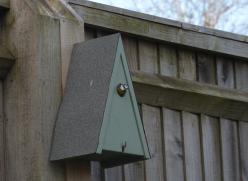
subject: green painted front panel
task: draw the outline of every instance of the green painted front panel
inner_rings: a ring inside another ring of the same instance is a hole
[[[141,139],[140,138],[138,126],[132,100],[129,89],[124,97],[120,97],[117,93],[116,88],[119,83],[128,83],[128,82],[124,68],[123,61],[120,55],[117,59],[113,73],[109,91],[111,97],[109,97],[110,101],[108,105],[109,112],[107,117],[109,118],[107,128],[106,126],[103,150],[108,150],[120,152],[122,151],[122,144],[126,143],[126,147],[124,151],[126,153],[138,155],[144,155],[144,153]],[[133,86],[129,86],[130,88]]]

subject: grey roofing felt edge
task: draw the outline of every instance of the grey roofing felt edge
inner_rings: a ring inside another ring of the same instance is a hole
[[[101,10],[113,13],[127,16],[145,20],[154,22],[162,24],[182,28],[180,29],[195,31],[193,32],[198,32],[204,34],[211,35],[227,39],[229,39],[248,43],[248,36],[233,33],[225,31],[195,25],[187,23],[185,23],[156,16],[146,14],[125,9],[111,6],[85,0],[69,0],[69,3],[72,4],[78,5]]]

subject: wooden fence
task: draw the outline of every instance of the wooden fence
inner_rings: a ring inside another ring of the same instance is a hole
[[[246,139],[248,135],[248,118],[240,120],[234,119],[236,115],[231,120],[224,117],[219,117],[220,110],[228,105],[227,99],[233,99],[227,95],[215,109],[206,110],[216,105],[206,105],[204,101],[195,103],[193,99],[184,106],[184,95],[175,97],[179,94],[172,95],[173,99],[167,97],[177,105],[170,105],[154,99],[163,96],[164,90],[157,92],[153,89],[153,85],[148,83],[144,95],[136,89],[136,93],[140,103],[140,108],[146,133],[150,148],[152,159],[150,160],[105,170],[105,180],[116,180],[135,181],[139,180],[154,181],[164,180],[171,181],[248,181],[248,143]],[[215,87],[222,88],[219,93],[223,94],[230,89],[235,90],[233,98],[240,96],[237,90],[248,91],[248,49],[247,38],[240,36],[219,31],[207,29],[165,20],[127,11],[92,3],[83,2],[79,0],[72,0],[71,5],[84,19],[86,24],[85,33],[86,40],[117,32],[122,32],[125,49],[131,71],[135,72],[140,71],[145,72],[148,77],[155,74],[182,80],[185,87],[190,86],[193,92],[194,87],[193,82],[198,82],[200,87],[210,93]],[[191,104],[196,104],[196,106],[188,111]],[[216,85],[209,88],[207,84]],[[211,97],[207,97],[211,101],[215,100]],[[134,84],[137,79],[134,74]],[[247,91],[242,93],[247,97]],[[236,111],[229,109],[228,113]],[[156,77],[150,81],[157,81]],[[149,96],[153,98],[149,101]],[[244,109],[248,108],[246,104]]]
[[[7,77],[0,82],[0,181],[77,181],[82,180],[107,181],[248,181],[248,175],[248,98],[248,37],[200,27],[90,2],[82,0],[69,0],[69,5],[66,10],[61,7],[60,1],[0,0],[0,7],[2,2],[10,9],[1,23],[0,39],[15,57],[15,63]],[[97,162],[86,163],[71,161],[53,164],[49,162],[49,153],[55,118],[63,93],[72,45],[78,42],[95,38],[117,32],[121,32],[132,77],[151,153],[152,159],[145,161],[103,170]]]

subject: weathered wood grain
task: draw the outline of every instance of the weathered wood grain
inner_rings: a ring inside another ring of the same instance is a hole
[[[239,90],[243,90],[248,91],[248,64],[246,62],[242,61],[235,61],[235,68],[236,76],[235,74],[236,80],[236,88]]]
[[[196,80],[196,68],[195,53],[189,50],[178,49],[178,65],[179,71],[178,69],[179,74],[179,78],[183,79],[192,80]]]
[[[238,143],[237,122],[225,119],[220,119],[221,127],[221,139],[222,149],[223,173],[223,177],[224,181],[240,181],[240,176],[239,157],[239,148]]]
[[[218,117],[221,117],[239,120],[247,121],[248,115],[247,109],[248,103],[248,93],[243,91],[230,89],[220,88],[216,86],[185,80],[181,80],[166,76],[155,75],[151,75],[146,73],[138,72],[132,72],[132,78],[137,99],[141,103],[147,104],[155,106],[164,106],[169,108],[207,114]]]
[[[157,73],[158,71],[158,61],[157,48],[156,43],[151,42],[142,40],[139,40],[138,44],[139,60],[140,70],[144,72],[151,73]]]
[[[222,177],[221,157],[220,140],[220,134],[219,129],[220,131],[219,123],[217,118],[210,117],[205,115],[201,115],[201,123],[202,137],[203,157],[204,169],[205,181],[220,181]]]
[[[6,172],[5,169],[5,139],[6,141],[5,134],[5,122],[3,108],[4,110],[3,99],[3,83],[1,80],[0,85],[0,118],[0,181],[2,181],[6,180],[5,177]],[[3,27],[2,28],[3,24],[2,22],[0,25],[0,40],[2,43],[3,45],[4,39],[2,36],[4,34],[3,31],[4,28]],[[1,49],[0,51],[1,53]]]
[[[185,108],[179,109],[180,110],[184,110],[181,114],[182,120],[182,124],[184,147],[184,154],[185,174],[185,178],[186,180],[195,181],[202,181],[203,179],[202,166],[201,153],[200,130],[199,123],[199,119],[198,115],[187,112],[185,112]],[[196,64],[195,55],[192,51],[179,50],[178,52],[179,72],[179,78],[184,79],[192,80],[196,80]],[[181,98],[177,96],[176,100],[180,100],[181,103]]]
[[[241,168],[240,167],[242,181],[244,181],[248,180],[248,151],[247,153],[248,148],[248,144],[247,140],[248,136],[248,123],[246,122],[239,122],[239,134],[240,142],[240,146]]]
[[[61,98],[61,77],[60,26],[59,21],[47,16],[42,16],[35,13],[25,1],[12,0],[11,6],[11,10],[19,13],[12,13],[17,16],[10,26],[6,26],[6,33],[5,37],[10,50],[17,58],[15,64],[11,70],[5,82],[4,98],[6,115],[8,120],[6,124],[6,150],[7,154],[6,159],[6,180],[17,180],[21,181],[32,180],[50,180],[52,181],[65,179],[65,172],[62,164],[51,164],[49,161],[49,155],[54,123]]]
[[[220,143],[220,139],[219,124],[218,119],[201,114],[201,130],[202,146],[202,150],[204,170],[204,176],[206,181],[210,181],[221,180],[221,166]],[[216,66],[214,57],[210,55],[203,53],[198,53],[197,56],[197,73],[198,81],[201,82],[211,84],[215,84],[216,82]]]
[[[162,129],[163,129],[164,158],[165,162],[165,173],[167,181],[184,181],[184,161],[182,133],[181,121],[180,112],[164,108],[163,107],[162,111],[163,125]],[[159,48],[159,60],[160,74],[173,77],[177,77],[178,75],[177,56],[175,47],[171,47],[166,45],[161,45],[160,43]]]
[[[124,175],[125,181],[145,181],[145,173],[144,162],[138,162],[136,163],[124,165]]]
[[[183,131],[184,144],[185,160],[186,180],[195,181],[202,181],[203,179],[202,167],[201,150],[200,131],[199,122],[199,118],[197,115],[183,111],[182,113]]]
[[[173,26],[165,24],[155,22],[155,21],[146,20],[135,17],[127,16],[122,14],[104,10],[99,8],[89,7],[81,5],[80,1],[74,0],[72,6],[84,19],[86,24],[99,27],[110,29],[117,31],[133,34],[138,36],[142,36],[146,38],[178,44],[195,48],[200,49],[208,50],[208,51],[226,54],[244,58],[248,57],[248,53],[247,42],[233,40],[230,38],[226,38],[220,37],[216,35],[210,35],[205,33],[193,31],[188,28],[182,28],[182,26]]]
[[[116,167],[105,169],[105,181],[118,181],[116,180],[120,181],[123,181],[123,167],[121,166],[117,166],[119,167]]]
[[[114,8],[111,6],[106,5],[98,3],[82,0],[66,0],[73,4],[81,5],[87,7],[92,8],[99,9],[110,12],[127,16],[135,17],[144,20],[156,22],[162,24],[170,25],[171,26],[180,27],[184,29],[198,32],[206,34],[213,35],[221,37],[240,41],[244,41],[247,42],[247,36],[219,30],[200,26],[190,24],[168,19],[142,13],[125,9],[119,8]]]
[[[144,127],[146,134],[150,152],[151,156],[150,160],[145,161],[145,171],[146,181],[150,181],[155,180],[160,181],[164,180],[163,165],[162,141],[161,124],[160,109],[143,104],[141,106],[143,122]],[[157,47],[154,43],[146,41],[139,41],[138,44],[139,59],[140,70],[148,73],[153,74],[158,72],[158,62]]]
[[[138,70],[139,67],[138,62],[138,50],[137,45],[138,47],[138,43],[136,39],[136,38],[129,37],[125,35],[122,35],[123,45],[124,43],[124,48],[130,71],[134,70]]]
[[[145,161],[145,167],[146,181],[152,181],[154,180],[159,181],[163,181],[164,179],[163,159],[162,148],[162,141],[161,124],[160,109],[146,105],[142,105],[142,112],[143,122],[146,134],[150,152],[151,156],[150,160]]]
[[[4,37],[7,47],[16,59],[15,63],[11,69],[4,83],[4,107],[7,119],[6,124],[6,180],[16,180],[21,181],[34,180],[41,181],[45,180],[54,181],[58,180],[62,181],[66,180],[66,171],[63,163],[50,163],[49,158],[50,148],[55,120],[62,94],[62,73],[61,69],[62,65],[61,59],[60,18],[73,17],[66,4],[61,1],[50,1],[46,3],[43,1],[31,1],[27,0],[23,1],[15,0],[11,0],[11,13],[7,14],[8,23],[3,26],[5,32]]]
[[[241,177],[242,181],[248,180],[248,144],[247,140],[248,132],[248,124],[245,122],[239,122],[239,135],[240,141],[239,139],[240,147],[240,163],[241,169],[240,167],[241,173]],[[236,81],[236,88],[241,90],[248,91],[248,66],[246,62],[235,61],[235,69],[236,77],[235,75]]]
[[[160,73],[162,75],[170,76],[174,77],[177,77],[178,73],[177,67],[177,56],[175,47],[172,47],[160,44],[159,47],[159,55]]]
[[[233,88],[234,86],[234,67],[233,60],[231,59],[226,58],[222,57],[217,57],[216,61],[217,73],[217,84],[221,87],[229,88]]]
[[[197,53],[197,67],[198,81],[201,82],[213,84],[217,83],[216,82],[216,67],[215,60],[213,56],[214,55],[211,55],[203,53]]]
[[[239,146],[238,133],[237,122],[227,119],[220,118],[221,143],[222,155],[223,178],[224,181],[236,181],[240,180],[239,153]],[[217,75],[218,85],[221,87],[234,88],[234,81],[233,65],[232,60],[229,60],[225,58],[219,59],[221,58],[217,58]]]
[[[6,172],[5,167],[5,152],[6,154],[5,145],[5,123],[3,101],[3,83],[1,80],[0,85],[0,181],[4,181],[6,180],[5,177]]]
[[[184,159],[183,161],[184,156],[183,147],[182,132],[181,121],[180,112],[164,108],[163,109],[163,125],[165,154],[165,158],[166,180],[169,181],[184,181]]]

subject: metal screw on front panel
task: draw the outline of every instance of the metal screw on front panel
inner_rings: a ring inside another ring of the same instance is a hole
[[[123,84],[121,83],[117,85],[117,92],[120,97],[124,97],[127,91],[128,87],[128,85],[127,84]]]

